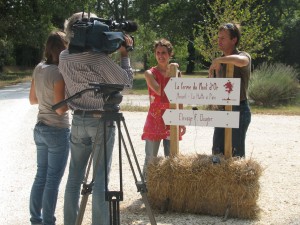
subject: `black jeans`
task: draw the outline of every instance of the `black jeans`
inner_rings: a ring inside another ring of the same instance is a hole
[[[239,128],[232,128],[232,156],[246,157],[245,156],[245,143],[246,133],[248,129],[248,127],[251,121],[251,113],[249,105],[247,100],[241,102],[239,106],[234,106],[232,107],[232,111],[239,111],[240,113]],[[224,154],[224,149],[225,129],[223,128],[215,128],[214,130],[213,141],[212,154]]]

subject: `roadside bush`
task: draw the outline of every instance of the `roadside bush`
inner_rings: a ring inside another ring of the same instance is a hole
[[[263,63],[256,69],[254,71],[250,79],[249,86],[249,95],[250,99],[254,101],[254,103],[258,105],[271,106],[275,106],[279,104],[284,104],[289,103],[294,100],[297,94],[298,90],[299,82],[297,79],[297,73],[295,69],[290,66],[278,63],[276,64],[271,64]]]

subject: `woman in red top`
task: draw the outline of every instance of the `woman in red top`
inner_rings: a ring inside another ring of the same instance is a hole
[[[169,41],[165,39],[160,40],[155,42],[154,48],[155,56],[157,61],[157,65],[151,68],[145,72],[145,78],[147,83],[148,89],[149,94],[150,106],[144,127],[142,136],[142,140],[146,140],[145,151],[146,154],[143,171],[145,179],[146,177],[146,171],[148,163],[152,158],[157,156],[161,140],[163,140],[164,152],[164,156],[169,156],[170,152],[170,142],[169,138],[170,134],[170,127],[165,125],[162,116],[164,114],[165,110],[169,108],[169,102],[167,97],[164,91],[164,89],[170,78],[168,75],[168,71],[170,67],[169,60],[173,53],[173,46]],[[180,130],[180,140],[185,131],[185,127],[181,125]],[[171,63],[176,65],[178,68],[178,63]]]

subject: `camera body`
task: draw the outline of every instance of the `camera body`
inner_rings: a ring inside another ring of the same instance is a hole
[[[123,44],[125,40],[123,31],[133,32],[137,30],[137,26],[135,22],[130,21],[126,21],[121,23],[117,23],[116,21],[102,19],[95,17],[90,18],[83,18],[75,22],[72,27],[73,35],[70,41],[69,48],[70,53],[74,53],[86,51],[93,51],[104,52],[108,54],[115,52]]]

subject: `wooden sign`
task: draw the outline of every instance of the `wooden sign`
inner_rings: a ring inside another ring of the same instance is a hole
[[[220,111],[214,111],[192,110],[175,110],[169,109],[164,112],[163,118],[165,125],[174,125],[195,126],[216,127],[235,128],[239,128],[239,112],[231,111],[232,112]]]
[[[171,104],[172,103],[176,103],[198,105],[240,105],[240,78],[176,78],[171,78],[165,88],[165,92]]]
[[[232,128],[239,128],[239,112],[232,112],[232,105],[240,105],[240,78],[233,78],[234,65],[230,64],[227,64],[226,74],[226,78],[182,78],[174,77],[170,79],[164,90],[171,104],[171,109],[165,111],[163,118],[166,125],[171,125],[171,146],[174,145],[173,150],[171,149],[171,156],[178,154],[178,125],[193,126],[200,126],[221,127],[225,127],[225,157],[227,158],[231,157],[232,149]],[[190,110],[179,110],[177,104],[204,105],[225,105],[225,111],[212,111]]]

